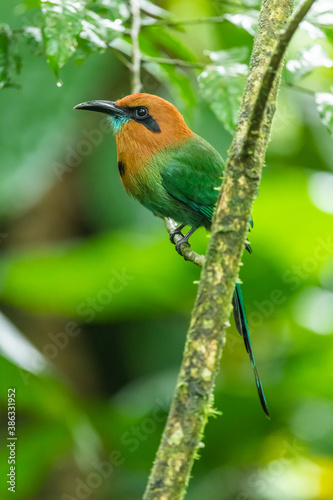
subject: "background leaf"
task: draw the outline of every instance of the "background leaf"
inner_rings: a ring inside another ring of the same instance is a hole
[[[15,82],[16,76],[20,72],[21,66],[21,58],[18,54],[16,46],[16,39],[14,35],[9,26],[5,25],[0,25],[0,88],[13,87],[18,86]]]
[[[312,47],[299,52],[296,59],[288,60],[286,66],[287,69],[292,75],[293,82],[299,80],[305,77],[315,69],[319,67],[332,68],[333,66],[333,60],[329,56],[325,50],[319,45],[315,45]]]
[[[320,27],[333,28],[333,18],[332,5],[330,0],[319,0],[314,3],[307,16],[307,20]]]
[[[317,106],[322,122],[325,126],[331,135],[333,136],[333,93],[317,93],[315,97]]]
[[[257,26],[259,14],[258,10],[249,10],[245,13],[225,14],[224,16],[226,20],[227,20],[236,26],[243,29],[249,33],[250,35],[254,36]]]
[[[246,81],[245,78],[248,71],[247,65],[236,61],[244,61],[248,54],[247,49],[240,47],[228,51],[210,52],[207,53],[212,61],[217,64],[222,64],[217,66],[207,66],[203,72],[199,77],[199,84],[201,92],[203,96],[209,104],[212,110],[223,124],[226,130],[232,134],[237,123],[239,110],[242,96]]]
[[[59,76],[59,71],[74,53],[76,49],[78,36],[81,30],[83,15],[84,4],[82,0],[43,0],[41,8],[43,16],[43,25],[42,29],[47,59],[50,66],[58,78]]]

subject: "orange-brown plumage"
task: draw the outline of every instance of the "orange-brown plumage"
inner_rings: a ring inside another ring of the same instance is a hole
[[[167,101],[156,96],[144,93],[130,95],[116,101],[117,106],[144,106],[148,108],[151,116],[158,121],[161,132],[154,134],[149,130],[137,122],[132,120],[124,124],[116,135],[117,150],[118,162],[122,162],[126,167],[126,174],[122,176],[122,181],[126,189],[130,189],[130,183],[132,175],[137,173],[140,169],[144,167],[149,159],[155,154],[160,152],[165,148],[172,146],[176,146],[184,141],[194,135],[185,122],[183,117],[176,107]]]

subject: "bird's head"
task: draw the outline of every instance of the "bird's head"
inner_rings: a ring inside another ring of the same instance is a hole
[[[120,143],[127,142],[127,147],[131,141],[133,144],[138,143],[157,150],[169,145],[179,142],[193,134],[187,126],[181,114],[176,107],[167,101],[157,96],[143,93],[129,95],[116,101],[110,101],[98,100],[85,102],[77,105],[74,109],[90,110],[105,113],[109,115],[113,129],[117,139],[121,139]]]

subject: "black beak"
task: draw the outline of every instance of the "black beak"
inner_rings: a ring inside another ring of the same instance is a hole
[[[125,116],[124,110],[117,106],[115,102],[111,101],[97,100],[93,100],[95,101],[90,101],[78,104],[72,109],[78,109],[95,111],[105,113],[111,115],[121,116]]]

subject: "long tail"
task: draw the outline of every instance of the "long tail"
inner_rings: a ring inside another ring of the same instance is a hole
[[[238,331],[243,338],[247,353],[248,353],[250,358],[254,373],[256,385],[261,404],[264,411],[268,418],[270,418],[269,412],[266,400],[255,362],[253,351],[250,338],[250,334],[245,314],[245,310],[241,288],[240,284],[236,284],[233,299],[233,307],[236,326]]]

